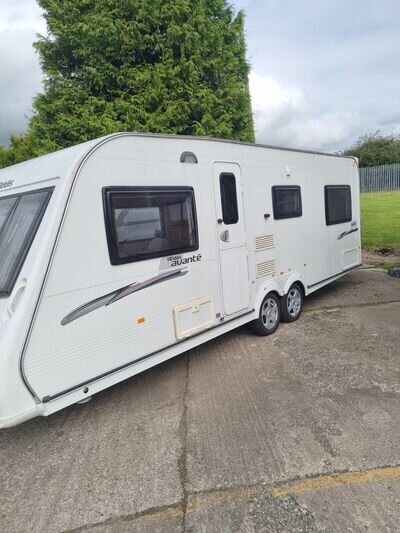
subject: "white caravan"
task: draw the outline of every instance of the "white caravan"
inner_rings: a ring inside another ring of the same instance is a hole
[[[361,264],[358,164],[352,158],[202,138],[118,133],[27,162],[0,171],[0,428],[10,427],[38,415],[48,415],[190,349],[250,321],[259,334],[273,333],[281,320],[292,322],[300,316],[304,297]]]

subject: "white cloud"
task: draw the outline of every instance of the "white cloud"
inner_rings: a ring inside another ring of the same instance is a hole
[[[41,90],[42,75],[38,57],[35,53],[32,44],[37,38],[37,33],[45,33],[46,26],[36,2],[29,0],[19,0],[2,5],[0,15],[0,144],[7,144],[11,133],[21,133],[25,130],[28,118],[31,113],[33,96]]]
[[[357,128],[359,123],[359,117],[357,113],[345,111],[337,112],[323,112],[313,108],[303,89],[296,87],[285,87],[276,80],[253,73],[250,76],[250,85],[257,141],[262,143],[307,149],[324,150],[330,150],[335,146],[345,142]]]
[[[301,3],[297,0],[278,1],[274,0],[249,0],[247,10],[247,31],[248,51],[253,73],[270,81],[264,91],[274,100],[278,91],[282,100],[279,106],[270,106],[262,100],[254,98],[258,105],[255,111],[258,138],[263,141],[322,149],[330,151],[348,147],[361,135],[380,129],[384,134],[400,132],[400,66],[398,21],[400,16],[400,3],[396,0],[382,0],[378,2],[366,2],[362,0],[326,2],[311,0]],[[245,0],[234,0],[235,4],[242,4]],[[299,104],[299,91],[302,96],[303,104]]]
[[[35,0],[14,0],[14,2],[8,2],[8,5],[2,7],[2,13],[0,17],[0,33],[4,31],[11,31],[26,30],[30,32],[33,30],[38,33],[44,34],[46,31],[46,23],[41,15],[42,13]]]

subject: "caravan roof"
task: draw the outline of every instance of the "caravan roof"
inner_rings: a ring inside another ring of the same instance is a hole
[[[106,141],[123,136],[150,137],[169,139],[180,139],[190,141],[205,141],[253,147],[304,153],[334,157],[348,157],[356,159],[350,156],[345,156],[320,152],[287,148],[258,144],[246,143],[235,141],[205,137],[183,136],[158,134],[140,133],[136,132],[132,133],[115,133],[102,137],[65,149],[21,163],[0,170],[0,183],[6,183],[9,181],[18,181],[18,187],[22,187],[28,184],[43,182],[56,177],[61,178],[76,170],[85,157],[89,155],[92,150]],[[0,187],[0,193],[4,191]],[[14,191],[17,187],[12,187]]]

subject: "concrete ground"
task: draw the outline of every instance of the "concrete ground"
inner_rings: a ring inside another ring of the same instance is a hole
[[[97,532],[125,531],[146,533],[163,532],[390,531],[400,530],[400,281],[375,270],[361,270],[350,274],[309,298],[300,321],[282,326],[269,338],[256,337],[246,326],[104,392],[85,405],[74,406],[48,418],[33,420],[17,428],[0,431],[0,532],[92,531]]]

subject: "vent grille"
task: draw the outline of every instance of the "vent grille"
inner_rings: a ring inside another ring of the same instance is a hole
[[[258,278],[270,275],[275,273],[275,260],[272,260],[268,261],[257,263],[256,268],[256,274],[257,278]]]
[[[274,248],[275,244],[274,243],[274,235],[262,235],[264,236],[259,236],[255,238],[255,249],[256,251]]]

